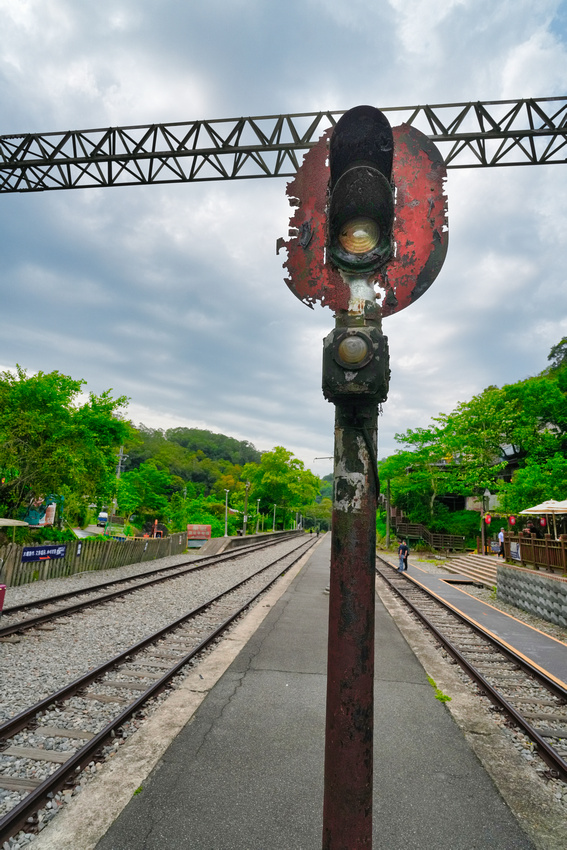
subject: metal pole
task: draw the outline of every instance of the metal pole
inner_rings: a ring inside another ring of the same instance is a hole
[[[391,495],[390,486],[391,482],[389,478],[387,480],[387,503],[386,526],[386,548],[388,549],[390,545],[390,505]]]
[[[275,532],[276,513],[276,504],[274,504],[273,519],[273,531]]]
[[[260,498],[258,498],[257,501],[257,515],[256,528],[255,533],[258,534],[259,526],[259,521],[260,517],[259,510]]]
[[[227,489],[225,489],[225,527],[224,536],[227,537],[228,535],[228,495],[230,491]]]
[[[379,487],[377,468],[377,429],[378,403],[386,398],[389,374],[387,342],[381,331],[379,317],[372,321],[366,316],[338,315],[336,328],[324,341],[323,368],[323,393],[335,406],[334,479],[330,578],[323,828],[323,850],[370,850],[372,846],[373,762],[373,710],[376,532],[376,507]],[[341,358],[351,351],[358,352],[357,372],[341,365]]]
[[[376,489],[371,457],[361,430],[362,421],[376,451],[377,405],[371,402],[366,405],[337,404],[335,424],[335,478],[332,526],[328,653],[324,807],[323,816],[323,850],[355,850],[372,847],[373,731],[374,622],[375,601]]]
[[[245,502],[244,506],[243,529],[243,536],[246,536],[247,522],[248,497],[250,487],[250,483],[251,482],[247,481],[245,487]]]

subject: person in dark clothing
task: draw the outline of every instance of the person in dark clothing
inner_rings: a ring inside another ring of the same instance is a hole
[[[405,540],[402,540],[400,544],[398,549],[399,563],[398,571],[402,571],[407,570],[407,564],[409,552],[409,548]]]

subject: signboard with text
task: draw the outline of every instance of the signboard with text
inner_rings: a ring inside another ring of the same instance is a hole
[[[66,544],[46,544],[41,546],[23,547],[21,562],[30,562],[53,559],[64,558],[66,553]]]
[[[209,525],[187,524],[187,541],[188,548],[199,548],[207,542],[211,537],[211,526]]]
[[[209,525],[187,524],[187,533],[188,539],[198,539],[207,540],[211,538],[211,526]]]

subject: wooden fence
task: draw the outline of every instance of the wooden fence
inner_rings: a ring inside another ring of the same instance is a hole
[[[465,536],[441,534],[431,532],[424,526],[420,524],[413,524],[405,522],[397,522],[395,532],[397,537],[411,539],[422,539],[432,548],[438,550],[465,550]]]
[[[542,539],[532,534],[523,533],[516,535],[505,532],[504,537],[505,559],[509,561],[536,569],[545,569],[552,572],[567,574],[567,535],[561,535],[559,539],[555,540],[548,534]]]
[[[131,540],[106,540],[90,538],[66,543],[65,558],[28,562],[22,562],[23,546],[10,544],[0,547],[0,559],[4,561],[0,571],[0,583],[9,586],[18,586],[40,580],[64,577],[83,572],[116,568],[134,563],[138,563],[184,552],[187,546],[187,533],[177,533],[165,538],[138,538]]]

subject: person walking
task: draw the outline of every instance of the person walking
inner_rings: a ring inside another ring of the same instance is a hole
[[[403,572],[401,571],[407,570],[407,563],[409,552],[409,548],[404,538],[400,543],[398,548],[399,564],[398,571]]]
[[[498,537],[500,547],[499,550],[499,556],[503,558],[505,557],[504,546],[504,528],[501,528]]]

